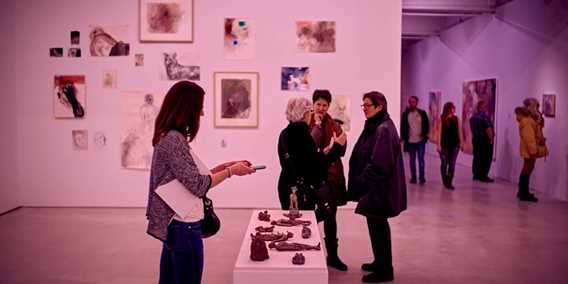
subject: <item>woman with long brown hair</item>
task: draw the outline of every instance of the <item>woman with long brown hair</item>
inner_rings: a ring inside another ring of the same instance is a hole
[[[149,221],[147,233],[163,242],[160,264],[160,274],[159,283],[200,283],[203,269],[203,244],[200,226],[200,222],[203,218],[203,205],[200,201],[187,216],[179,216],[161,199],[155,191],[158,187],[176,180],[184,186],[189,192],[197,197],[202,198],[210,189],[233,175],[243,176],[254,172],[249,162],[245,161],[226,162],[210,170],[203,169],[203,164],[191,149],[189,143],[195,139],[200,125],[200,119],[203,114],[204,90],[196,84],[188,81],[179,81],[171,87],[166,95],[156,120],[152,144],[154,148],[150,176],[149,198],[146,215]]]
[[[437,139],[437,150],[440,155],[441,161],[441,174],[444,187],[450,190],[454,190],[455,188],[452,183],[455,171],[455,165],[459,151],[462,146],[461,127],[458,119],[455,113],[455,107],[452,102],[448,102],[443,106],[443,111],[441,116],[439,136]]]

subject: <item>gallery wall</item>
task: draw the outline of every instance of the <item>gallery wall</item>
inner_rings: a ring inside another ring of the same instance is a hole
[[[13,19],[12,7],[12,3],[6,3],[0,11],[0,34],[4,40],[0,41],[0,63],[0,79],[2,103],[0,103],[0,128],[2,131],[0,138],[0,213],[5,212],[19,206],[19,187],[17,183],[17,164],[16,153],[17,145],[16,141],[17,137],[17,114],[16,110],[17,98],[14,87],[12,74],[14,67],[14,53],[16,50],[10,39],[14,37],[14,27],[10,24]]]
[[[287,124],[284,114],[285,104],[291,96],[310,97],[315,88],[328,88],[333,94],[350,96],[351,104],[352,130],[348,133],[349,153],[362,128],[364,118],[359,107],[362,93],[377,89],[387,95],[390,110],[400,109],[400,55],[401,1],[384,1],[364,0],[352,2],[339,0],[329,1],[274,1],[252,0],[244,1],[196,0],[194,7],[194,43],[140,43],[138,38],[139,0],[121,1],[24,0],[16,1],[11,26],[17,27],[12,44],[15,52],[5,55],[17,59],[17,64],[4,75],[18,87],[12,96],[18,101],[16,111],[8,111],[8,122],[17,125],[16,138],[17,150],[17,184],[21,194],[18,202],[25,206],[145,206],[147,200],[149,171],[122,169],[120,161],[120,98],[124,91],[136,91],[164,93],[175,82],[160,79],[163,68],[163,52],[187,53],[193,64],[201,67],[201,80],[195,81],[206,90],[205,111],[198,136],[192,145],[203,160],[211,166],[228,160],[247,159],[256,164],[264,164],[268,168],[245,178],[235,177],[212,190],[210,196],[218,207],[278,207],[276,190],[279,171],[276,149],[278,134]],[[247,71],[259,73],[259,126],[251,129],[213,128],[213,71]],[[55,119],[53,112],[53,75],[86,75],[86,116],[82,119]],[[250,20],[256,34],[256,51],[253,60],[228,60],[223,55],[223,22],[226,16]],[[298,53],[295,22],[300,20],[336,21],[336,53]],[[90,57],[88,34],[90,25],[128,26],[124,41],[130,43],[130,55],[117,57]],[[280,91],[280,71],[283,66],[310,66],[311,86],[307,92]],[[69,32],[73,30],[81,31],[82,58],[52,58],[48,56],[49,48],[62,47],[67,51],[70,46]],[[88,151],[72,150],[71,130],[86,129],[89,135]],[[117,71],[117,89],[102,88],[102,72],[109,69]],[[96,131],[106,133],[107,145],[98,149],[93,146],[93,135]],[[134,55],[144,53],[144,67],[134,67]],[[393,112],[393,118],[398,125],[399,112]]]
[[[560,0],[546,1],[516,0],[501,7],[495,15],[477,17],[452,28],[439,36],[423,40],[403,53],[403,72],[402,101],[405,105],[409,95],[417,95],[420,99],[420,107],[428,109],[428,93],[434,91],[442,91],[442,105],[451,100],[456,106],[456,113],[461,117],[462,105],[462,82],[485,79],[497,79],[496,131],[496,150],[495,157],[490,174],[516,183],[522,166],[522,160],[519,153],[519,133],[514,108],[522,104],[523,99],[527,97],[536,97],[542,103],[542,94],[556,94],[556,117],[545,117],[546,124],[544,131],[551,154],[546,160],[539,159],[530,185],[538,191],[546,193],[553,198],[568,200],[568,142],[565,137],[568,132],[567,116],[568,108],[568,24],[568,2]],[[460,152],[458,162],[471,167],[471,156]],[[429,144],[429,152],[434,155],[435,149],[434,144]]]

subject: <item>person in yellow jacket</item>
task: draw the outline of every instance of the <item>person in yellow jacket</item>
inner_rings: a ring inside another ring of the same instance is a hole
[[[520,200],[525,201],[537,202],[539,200],[533,194],[529,192],[530,177],[535,165],[536,159],[548,156],[548,150],[545,143],[546,139],[543,134],[544,119],[539,109],[539,103],[537,99],[533,98],[528,98],[523,101],[523,106],[515,108],[515,112],[519,126],[520,142],[520,152],[521,156],[524,160],[523,167],[519,179],[517,196]]]

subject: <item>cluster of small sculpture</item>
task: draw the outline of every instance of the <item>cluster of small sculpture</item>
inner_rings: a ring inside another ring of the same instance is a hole
[[[259,220],[261,221],[270,222],[270,215],[266,209],[265,211],[259,212],[258,217]]]
[[[301,265],[305,264],[305,258],[303,254],[301,253],[296,253],[292,259],[292,263],[296,265]]]
[[[261,226],[257,226],[255,229],[256,232],[266,233],[269,232],[273,232],[275,226],[265,227]]]
[[[311,225],[311,221],[296,219],[278,219],[280,220],[273,221],[272,220],[271,225],[287,227],[300,226],[298,225],[307,226]]]
[[[302,214],[300,213],[298,209],[291,209],[290,208],[289,213],[283,213],[284,216],[292,220],[297,219],[302,217]]]
[[[317,250],[321,250],[321,245],[319,242],[318,244],[314,246],[305,244],[292,242],[283,241],[281,242],[273,242],[269,243],[268,248],[273,249],[273,248],[279,251],[298,251]]]
[[[285,233],[265,233],[257,232],[255,235],[251,234],[251,238],[256,239],[260,239],[264,241],[273,242],[280,242],[285,241],[293,237],[293,233],[288,232],[284,234]]]
[[[307,226],[303,226],[301,234],[302,236],[302,238],[307,239],[311,237],[311,229]]]

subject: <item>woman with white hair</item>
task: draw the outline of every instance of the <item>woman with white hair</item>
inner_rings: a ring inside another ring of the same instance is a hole
[[[523,159],[523,167],[519,179],[517,197],[522,201],[538,202],[538,199],[529,191],[530,183],[530,177],[534,169],[535,163],[537,158],[545,157],[549,155],[545,142],[546,140],[543,134],[544,123],[544,119],[539,109],[539,101],[534,98],[528,98],[523,101],[523,106],[515,108],[515,112],[519,126],[520,142],[520,153]]]
[[[334,161],[339,158],[343,147],[346,143],[346,136],[344,133],[340,136],[334,135],[328,149],[324,151],[317,148],[309,130],[309,125],[313,114],[312,102],[306,98],[296,97],[289,100],[287,104],[286,117],[289,122],[288,126],[281,132],[278,144],[278,154],[282,170],[278,182],[278,188],[279,198],[282,210],[290,209],[290,197],[293,186],[298,186],[299,181],[318,189],[325,180],[330,162]],[[314,210],[316,200],[313,200],[313,196],[307,195],[301,189],[296,192],[298,203],[298,209],[303,210]]]

